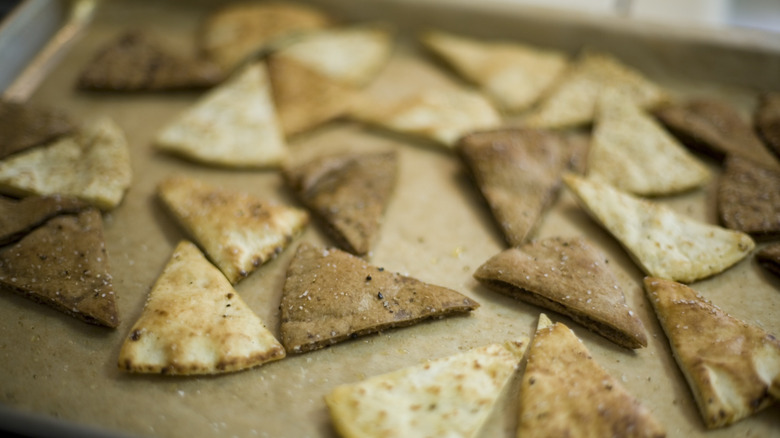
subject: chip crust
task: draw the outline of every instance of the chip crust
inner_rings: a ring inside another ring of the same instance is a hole
[[[70,135],[76,128],[75,124],[66,113],[55,108],[44,107],[23,103],[0,100],[0,160],[12,155],[30,148],[48,143],[66,135]]]
[[[747,233],[757,239],[770,239],[780,236],[780,170],[769,169],[750,160],[734,155],[725,158],[724,170],[718,182],[717,202],[719,215],[722,222],[726,227]]]

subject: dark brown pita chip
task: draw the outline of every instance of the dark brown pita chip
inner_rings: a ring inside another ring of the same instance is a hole
[[[729,156],[725,162],[725,169],[719,180],[718,195],[718,208],[721,220],[726,227],[747,233],[757,238],[772,238],[780,236],[780,171],[772,170],[763,167],[750,160],[735,156]]]
[[[332,236],[341,247],[357,255],[367,254],[380,227],[380,223],[387,203],[396,183],[397,171],[397,157],[395,152],[381,152],[379,153],[348,153],[317,158],[298,166],[285,169],[284,175],[288,184],[295,191],[302,202],[326,224]]]
[[[103,236],[102,219],[98,210],[90,209],[75,215],[62,215],[55,217],[31,232],[17,243],[0,249],[0,285],[89,323],[116,328],[119,324],[112,281]]]
[[[29,148],[44,144],[71,133],[75,130],[75,125],[65,113],[51,108],[33,106],[29,104],[5,101],[0,101],[0,160],[13,154]]]
[[[755,114],[754,123],[757,131],[769,149],[773,151],[780,158],[780,92],[768,93],[761,96],[758,107]]]
[[[30,197],[18,200],[0,196],[0,245],[4,245],[19,239],[29,231],[53,217],[61,214],[76,213],[88,208],[88,204],[77,199],[57,195],[48,197]]]
[[[428,284],[415,279],[386,271],[380,267],[371,266],[361,259],[336,249],[321,249],[305,243],[300,245],[288,268],[281,303],[281,340],[288,353],[300,353],[325,347],[352,338],[394,328],[412,325],[426,319],[437,318],[470,311],[478,307],[478,303],[459,293],[445,288]]]
[[[767,269],[780,277],[780,243],[776,243],[765,247],[756,253],[756,259],[760,265],[764,266]]]

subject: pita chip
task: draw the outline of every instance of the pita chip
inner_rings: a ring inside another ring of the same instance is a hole
[[[183,240],[176,248],[166,266],[150,292],[141,315],[131,329],[120,350],[118,361],[119,368],[127,372],[178,375],[214,374],[239,371],[284,358],[286,352],[256,314],[248,307],[220,271],[210,264],[194,244]]]
[[[584,437],[616,436],[661,438],[665,436],[665,430],[649,411],[614,378],[596,362],[580,339],[562,323],[552,323],[546,315],[541,314],[536,332],[528,351],[528,359],[521,384],[519,418],[517,437],[551,437],[555,436]]]
[[[42,197],[33,196],[18,200],[4,197],[0,197],[0,245],[5,245],[19,239],[30,231],[54,217],[63,214],[77,213],[86,209],[89,205],[77,199],[55,195],[54,196]]]
[[[768,148],[778,157],[780,157],[780,92],[767,92],[760,97],[758,107],[755,112],[754,117],[754,125],[756,130]]]
[[[780,243],[776,243],[771,245],[766,246],[756,253],[756,258],[759,264],[763,266],[771,272],[775,273],[776,275],[780,276]]]
[[[0,248],[0,284],[4,287],[90,324],[116,328],[119,323],[108,257],[104,242],[102,219],[99,210],[91,208],[76,214],[63,214],[52,218],[23,237],[16,243]]]
[[[486,41],[469,38],[441,31],[428,31],[420,39],[426,47],[444,60],[458,73],[470,82],[478,86],[491,97],[498,107],[507,112],[517,112],[525,110],[536,102],[564,71],[568,63],[568,58],[564,53],[552,50],[547,50],[519,43],[506,41]]]
[[[720,217],[723,224],[728,228],[744,232],[749,234],[757,239],[766,239],[780,236],[780,171],[766,168],[750,160],[734,155],[727,157],[724,166],[724,171],[719,180],[717,204]]]
[[[368,253],[379,231],[384,211],[395,186],[397,177],[397,155],[393,152],[380,152],[376,153],[348,153],[318,157],[299,165],[286,168],[283,173],[287,183],[306,207],[320,218],[330,234],[340,247],[356,255],[364,255]]]
[[[573,63],[541,101],[538,108],[525,120],[528,125],[539,128],[560,129],[586,125],[593,121],[599,96],[606,90],[612,89],[625,96],[641,108],[650,109],[668,100],[667,92],[634,69],[624,64],[614,57],[600,52],[586,51]]]
[[[0,100],[0,160],[30,148],[48,143],[75,131],[76,127],[69,117],[63,112],[53,108],[35,106],[28,103],[23,103]]]
[[[759,327],[734,318],[687,286],[664,279],[648,277],[644,281],[646,292],[671,345],[672,352],[691,389],[705,424],[709,428],[723,427],[738,421],[771,405],[780,397],[780,341]]]
[[[703,185],[710,178],[710,173],[706,166],[695,157],[648,114],[641,109],[629,98],[612,90],[605,90],[600,97],[596,113],[595,127],[588,159],[588,177],[602,180],[623,191],[643,196],[667,195],[686,191]]]
[[[0,192],[16,196],[28,196],[33,195],[46,196],[58,194],[78,198],[103,210],[110,210],[119,205],[131,183],[132,175],[129,152],[126,139],[123,132],[114,122],[107,118],[100,118],[84,126],[82,131],[74,136],[65,137],[50,144],[25,151],[17,154],[0,162]]]
[[[755,246],[754,242],[747,234],[700,222],[681,215],[662,205],[632,196],[601,182],[589,180],[568,173],[563,179],[588,214],[616,238],[620,242],[643,271],[649,275],[684,282],[690,282],[717,274],[737,263],[748,255]]]
[[[469,134],[459,140],[457,149],[469,169],[488,204],[508,243],[514,247],[525,243],[533,234],[545,213],[557,197],[561,184],[561,175],[569,166],[568,143],[561,136],[547,131],[528,129],[503,129]]]
[[[156,143],[157,148],[201,163],[227,167],[260,167],[279,166],[286,155],[286,145],[276,113],[271,93],[267,70],[264,63],[259,62],[249,66],[224,83],[210,91],[191,107],[166,126],[157,136]]]
[[[606,263],[603,254],[583,238],[567,238],[555,237],[537,241],[503,251],[490,259],[477,270],[474,277],[490,288],[507,295],[566,315],[593,331],[626,348],[638,348],[647,346],[645,330],[641,321],[626,303],[625,298],[616,278]]]
[[[353,338],[393,328],[409,326],[425,320],[466,313],[477,308],[479,304],[464,295],[449,289],[425,283],[416,279],[385,271],[380,267],[371,266],[361,259],[337,249],[322,249],[303,242],[299,247],[288,268],[281,303],[281,332],[282,342],[288,352],[301,353],[322,348]]]
[[[513,377],[526,348],[528,342],[519,341],[510,345],[492,344],[447,357],[440,358],[354,383],[338,386],[325,397],[335,428],[345,438],[400,437],[476,437],[489,417],[498,399]]]
[[[263,200],[249,194],[221,189],[184,176],[175,176],[161,182],[157,189],[160,198],[178,222],[196,241],[232,284],[236,283],[282,251],[301,232],[308,222],[308,212],[297,208]]]

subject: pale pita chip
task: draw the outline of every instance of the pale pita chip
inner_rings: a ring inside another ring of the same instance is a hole
[[[67,114],[55,108],[43,107],[25,103],[0,100],[0,160],[24,150],[51,142],[63,136],[71,134],[76,128],[74,122],[70,120]]]
[[[507,112],[517,112],[525,110],[536,102],[564,71],[568,63],[567,55],[559,51],[547,50],[516,42],[479,40],[440,31],[428,31],[420,39],[426,47],[445,60],[457,72],[467,80],[483,89],[496,103],[498,107]]]
[[[668,95],[663,89],[643,76],[640,72],[622,63],[617,59],[604,53],[586,51],[571,65],[558,82],[542,100],[539,107],[525,120],[529,126],[557,129],[589,124],[594,118],[598,98],[606,89],[612,89],[626,96],[640,108],[650,109],[668,100]]]
[[[388,329],[412,325],[427,319],[437,318],[466,313],[478,307],[478,303],[455,291],[442,287],[428,284],[410,277],[384,271],[381,267],[371,266],[361,259],[337,249],[322,249],[303,242],[299,247],[288,268],[281,303],[281,341],[289,353],[301,353],[318,349],[356,337],[379,332]]]
[[[520,341],[507,346],[493,344],[370,378],[360,382],[338,386],[325,397],[335,428],[344,438],[399,437],[477,437],[500,396],[513,377],[526,348],[527,341]]]
[[[706,166],[695,157],[648,114],[641,109],[629,98],[612,90],[605,90],[600,97],[596,113],[595,127],[588,158],[588,177],[601,180],[623,191],[639,195],[650,196],[674,194],[701,186],[709,179],[710,173]]]
[[[576,196],[585,210],[620,242],[643,271],[649,275],[685,282],[690,282],[717,274],[730,267],[746,257],[755,246],[754,241],[746,234],[697,221],[681,215],[662,205],[632,196],[601,182],[588,180],[568,173],[563,180]]]
[[[118,361],[119,368],[127,372],[178,375],[212,374],[238,371],[284,358],[286,352],[256,314],[248,307],[219,270],[210,264],[194,244],[183,240],[176,248],[162,273],[150,292],[142,314],[131,329],[120,350]]]
[[[75,197],[105,210],[113,209],[121,202],[132,180],[132,172],[127,142],[123,132],[114,122],[107,118],[100,118],[91,123],[86,123],[82,131],[73,137],[65,137],[53,143],[22,152],[0,162],[0,192],[18,196],[40,195],[45,196],[58,194]]]
[[[649,299],[668,338],[675,358],[691,389],[705,424],[709,428],[724,427],[764,409],[780,399],[780,341],[762,329],[732,317],[687,286],[672,281],[649,277],[643,281]]]
[[[156,136],[156,148],[202,163],[230,167],[258,167],[279,166],[286,155],[286,144],[277,118],[265,63],[259,62],[245,68],[223,84],[211,90],[191,107],[171,122]]]
[[[52,218],[59,215],[77,213],[85,209],[90,205],[77,199],[56,195],[44,197],[33,196],[17,200],[0,196],[0,245],[4,245],[19,239],[27,233]]]
[[[517,437],[600,437],[611,436],[660,438],[665,436],[664,428],[653,416],[651,412],[626,390],[622,384],[599,365],[579,338],[561,322],[553,324],[543,313],[528,351],[528,360],[521,384],[519,418]]]
[[[180,176],[166,179],[158,185],[158,195],[179,223],[196,241],[232,284],[247,276],[261,265],[282,251],[301,232],[308,222],[308,212],[297,208],[263,200],[249,194],[231,191],[211,186],[191,178]]]

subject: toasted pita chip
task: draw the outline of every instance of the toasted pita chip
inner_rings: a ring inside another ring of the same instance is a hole
[[[754,115],[754,123],[756,130],[766,145],[776,156],[780,158],[780,92],[766,93],[761,96],[759,101],[759,105]]]
[[[118,362],[119,368],[127,372],[178,375],[212,374],[239,371],[284,358],[286,352],[256,314],[248,307],[219,270],[210,264],[193,243],[181,241],[150,292],[142,314],[131,329],[120,350]]]
[[[156,146],[161,150],[173,153],[198,162],[227,167],[256,167],[279,166],[286,155],[286,146],[276,114],[265,64],[258,62],[248,67],[218,87],[211,90],[194,105],[165,127],[157,136]]]
[[[709,170],[669,134],[649,115],[640,108],[627,96],[608,89],[601,94],[597,108],[594,133],[588,159],[588,177],[602,180],[621,190],[634,194],[655,196],[673,194],[689,190],[703,185],[710,177]]]
[[[746,234],[697,221],[678,214],[663,205],[634,197],[601,182],[588,180],[569,174],[564,176],[564,181],[576,196],[585,210],[620,242],[643,271],[649,275],[685,282],[690,282],[720,273],[746,257],[755,246],[754,241]]]
[[[760,264],[770,271],[780,276],[780,243],[776,243],[765,247],[756,253],[756,258],[759,263]]]
[[[11,102],[0,100],[0,160],[18,152],[37,146],[42,145],[74,132],[76,126],[65,113],[54,108],[34,106],[28,103]]]
[[[53,143],[17,154],[0,162],[0,192],[16,196],[40,195],[45,196],[58,194],[75,197],[105,210],[114,209],[121,201],[132,180],[132,172],[128,147],[123,131],[109,118],[102,118],[85,125],[83,131],[74,137],[65,137]]]
[[[774,238],[780,236],[780,170],[774,170],[766,168],[750,160],[735,156],[730,156],[725,160],[724,171],[719,181],[717,202],[719,214],[722,222],[726,227],[747,233],[758,239]]]
[[[588,437],[620,436],[661,438],[665,436],[664,429],[648,410],[615,379],[594,360],[583,343],[568,327],[561,323],[552,324],[545,314],[541,314],[536,332],[528,352],[528,360],[521,384],[518,437],[542,437],[565,436]]]
[[[393,328],[409,326],[427,319],[438,318],[471,311],[479,306],[475,301],[457,292],[394,273],[367,264],[363,260],[337,249],[323,249],[304,243],[299,246],[288,268],[281,303],[281,324],[282,342],[288,352],[301,353],[318,349],[353,338]]]
[[[422,364],[405,368],[356,383],[338,386],[325,397],[335,428],[344,438],[401,437],[476,437],[488,418],[498,399],[513,377],[526,348],[528,341],[519,341],[508,346],[493,344],[451,356],[428,361]]]
[[[556,198],[561,184],[561,175],[569,166],[568,143],[555,133],[530,129],[503,129],[469,134],[459,140],[457,148],[489,205],[509,244],[515,246],[525,243],[533,234],[544,214]]]
[[[478,40],[440,31],[428,31],[420,39],[426,47],[445,60],[453,69],[467,80],[483,89],[496,103],[498,107],[508,112],[517,112],[530,108],[564,71],[568,63],[567,56],[562,52],[543,49],[515,42]]]
[[[77,199],[56,195],[48,197],[30,197],[19,200],[4,197],[0,197],[0,245],[5,245],[17,240],[33,229],[57,215],[77,213],[85,209],[90,205]]]
[[[648,297],[669,340],[674,356],[692,391],[706,426],[712,428],[727,426],[767,407],[780,398],[780,341],[762,329],[732,317],[687,286],[664,279],[648,277],[643,280]]]
[[[248,194],[213,187],[188,177],[176,176],[162,181],[158,186],[158,195],[179,223],[197,242],[232,284],[247,276],[261,265],[279,253],[301,232],[308,222],[308,215],[305,210],[266,201]]]
[[[606,90],[611,89],[624,95],[642,109],[652,108],[668,100],[667,92],[643,76],[636,70],[625,65],[612,56],[600,52],[586,51],[570,67],[542,100],[539,107],[525,120],[529,126],[559,129],[589,124],[593,121],[599,96]]]
[[[119,323],[107,252],[105,248],[101,214],[95,209],[88,209],[75,215],[65,214],[54,217],[29,233],[16,243],[0,249],[0,285],[23,295],[37,302],[47,305],[90,324],[116,328]]]
[[[351,153],[323,156],[293,167],[289,167],[284,170],[284,176],[288,185],[293,189],[301,201],[324,222],[333,239],[343,248],[357,255],[364,255],[368,253],[378,233],[384,211],[396,184],[397,172],[397,155],[393,152],[381,152],[377,153]]]
[[[520,247],[506,250],[492,257],[475,272],[474,277],[490,288],[518,299],[567,315],[579,323],[610,340],[626,348],[638,348],[647,346],[645,330],[641,321],[627,305],[623,292],[612,272],[605,263],[605,256],[583,238],[565,238],[555,237],[529,243]]]

